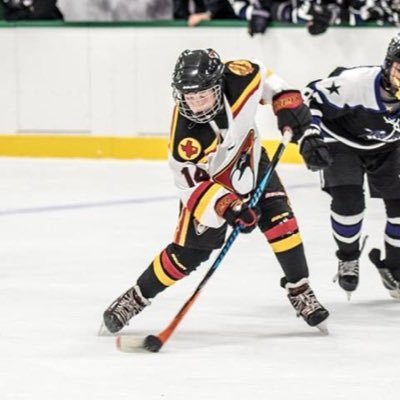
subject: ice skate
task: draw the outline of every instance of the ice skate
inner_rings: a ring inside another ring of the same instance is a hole
[[[309,326],[316,327],[325,334],[328,334],[326,320],[330,313],[319,303],[313,291],[309,285],[308,279],[304,278],[295,283],[287,282],[285,278],[282,278],[281,284],[288,292],[288,298],[295,310],[298,317],[302,317]]]
[[[384,286],[389,292],[390,296],[395,299],[400,300],[400,283],[393,275],[390,269],[385,267],[384,260],[381,259],[381,251],[375,248],[370,251],[369,256],[370,259],[377,269],[380,275],[382,282]]]
[[[339,259],[338,266],[338,270],[337,274],[333,277],[333,282],[338,282],[340,287],[345,291],[349,300],[351,299],[351,295],[356,289],[358,285],[359,281],[359,258],[352,260],[343,260]]]
[[[361,249],[351,256],[344,256],[339,250],[336,254],[339,261],[338,264],[338,270],[337,274],[333,277],[333,282],[338,282],[340,287],[346,292],[348,300],[351,301],[351,294],[357,289],[359,282],[359,259],[365,247],[366,242],[368,238],[368,234],[362,239]]]
[[[112,333],[116,333],[129,323],[130,319],[141,312],[144,308],[150,304],[150,301],[142,296],[139,286],[134,286],[128,290],[114,301],[106,310],[103,315],[104,324],[108,331]]]

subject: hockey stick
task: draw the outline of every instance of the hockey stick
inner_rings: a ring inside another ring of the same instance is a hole
[[[149,335],[143,340],[139,342],[137,338],[127,335],[117,336],[117,346],[121,351],[130,352],[135,351],[139,348],[143,348],[151,352],[158,352],[170,337],[196,300],[202,289],[220,265],[223,259],[240,233],[240,227],[237,225],[232,231],[214,262],[205,275],[193,293],[166,328],[157,335]],[[254,207],[258,202],[264,190],[268,184],[277,165],[287,145],[290,141],[292,136],[292,132],[290,128],[285,128],[281,142],[276,150],[263,178],[256,189],[249,203],[249,207]]]

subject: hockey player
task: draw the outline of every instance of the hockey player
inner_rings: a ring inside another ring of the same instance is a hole
[[[272,103],[280,129],[287,126],[293,130],[295,140],[308,127],[311,120],[309,109],[303,103],[300,91],[289,89],[286,83],[271,71],[268,75],[261,64],[245,60],[236,60],[223,64],[214,49],[201,50],[186,50],[178,58],[173,75],[172,85],[176,106],[173,113],[169,149],[169,161],[180,196],[180,215],[174,239],[154,259],[139,277],[136,284],[115,300],[104,313],[104,324],[112,334],[122,329],[132,317],[142,311],[155,296],[189,274],[209,258],[213,250],[223,246],[228,224],[234,226],[239,223],[243,233],[249,233],[258,227],[269,242],[284,272],[281,284],[287,291],[288,297],[296,312],[311,326],[319,326],[330,314],[317,300],[308,282],[309,273],[299,229],[284,188],[275,172],[256,209],[251,209],[246,203],[269,164],[268,156],[260,144],[260,136],[255,125],[254,119],[258,104]]]
[[[349,294],[356,289],[359,281],[359,260],[362,247],[360,243],[361,231],[365,206],[363,183],[367,179],[371,197],[383,199],[387,217],[384,238],[386,258],[381,260],[380,250],[374,248],[369,254],[370,260],[375,264],[385,287],[393,298],[400,299],[400,103],[400,34],[390,40],[383,66],[366,66],[351,68],[337,68],[328,78],[315,81],[309,84],[306,92],[313,117],[312,127],[300,141],[305,159],[315,160],[312,169],[318,169],[319,149],[309,145],[313,142],[301,142],[308,137],[322,137],[329,147],[333,162],[331,166],[322,172],[322,189],[331,196],[331,222],[333,235],[337,245],[338,270],[337,277],[340,286]]]

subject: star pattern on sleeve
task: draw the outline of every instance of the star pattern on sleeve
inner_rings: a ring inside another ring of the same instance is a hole
[[[330,87],[326,87],[326,88],[329,92],[331,94],[335,93],[339,95],[339,90],[340,86],[336,86],[335,82],[332,82],[332,85]]]

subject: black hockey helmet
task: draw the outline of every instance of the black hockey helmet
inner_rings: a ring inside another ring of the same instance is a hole
[[[225,68],[217,52],[211,49],[203,50],[186,50],[181,53],[177,61],[172,77],[173,96],[179,108],[180,113],[187,118],[198,123],[206,123],[213,119],[217,113],[221,110],[223,105],[222,92],[222,77]],[[211,109],[204,112],[197,113],[191,110],[185,99],[185,95],[207,91],[212,88],[211,95],[215,97],[215,104]]]
[[[385,89],[394,94],[399,90],[399,87],[393,87],[390,77],[390,71],[392,66],[394,62],[400,62],[400,33],[392,38],[389,44],[385,58],[382,68],[383,74],[383,84]]]

